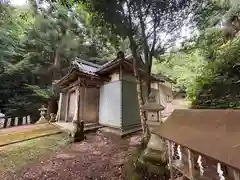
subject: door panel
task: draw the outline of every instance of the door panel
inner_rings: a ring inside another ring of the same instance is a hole
[[[76,102],[76,97],[75,92],[71,92],[73,93],[70,93],[69,97],[69,101],[68,116],[68,121],[72,121],[73,120],[76,104],[75,100]]]

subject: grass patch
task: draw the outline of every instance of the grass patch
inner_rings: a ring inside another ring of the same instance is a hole
[[[23,168],[36,160],[40,159],[45,155],[56,150],[57,149],[67,143],[67,135],[64,133],[60,134],[42,137],[26,141],[23,142],[10,145],[0,148],[0,174],[4,174],[10,172],[15,172]]]
[[[50,134],[52,134],[56,133],[61,132],[59,128],[53,125],[49,124],[43,124],[39,125],[32,125],[32,127],[26,127],[26,130],[24,130],[24,126],[22,127],[23,129],[18,132],[11,132],[9,128],[9,132],[3,133],[0,134],[0,146],[2,146],[6,144],[15,143],[13,142],[24,141],[22,140],[33,138]]]

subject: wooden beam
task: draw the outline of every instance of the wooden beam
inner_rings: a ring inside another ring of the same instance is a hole
[[[74,81],[74,82],[69,84],[67,87],[63,88],[62,89],[62,90],[69,91],[70,89],[70,91],[76,86],[80,84],[80,80],[78,77],[78,79]]]
[[[168,147],[168,154],[169,164],[170,176],[170,180],[174,180],[173,171],[173,167],[172,165],[173,161],[172,163],[173,160],[171,146],[172,148],[172,141],[171,143],[168,139],[167,141]]]

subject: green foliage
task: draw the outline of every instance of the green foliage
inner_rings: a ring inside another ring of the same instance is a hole
[[[221,23],[223,15],[228,11],[230,7],[230,3],[229,0],[205,0],[201,1],[195,1],[194,6],[193,4],[192,11],[193,15],[191,19],[191,24],[196,26],[198,30],[204,30],[209,27],[212,27],[220,24]]]
[[[203,74],[199,77],[194,85],[195,92],[194,90],[192,94],[190,94],[193,99],[193,106],[201,108],[205,107],[212,108],[240,108],[239,100],[240,96],[239,91],[240,87],[239,80],[240,76],[239,75],[240,69],[239,67],[240,61],[239,57],[240,53],[240,42],[239,38],[237,38],[228,42],[216,50],[217,60],[208,64],[204,69]]]
[[[21,7],[15,8],[5,4],[0,4],[0,68],[0,108],[5,114],[18,116],[30,114],[35,114],[39,115],[38,109],[42,104],[46,104],[50,97],[56,97],[57,91],[52,86],[53,80],[60,79],[68,70],[69,65],[72,60],[78,56],[89,57],[97,57],[101,58],[108,50],[108,56],[115,51],[111,44],[108,40],[108,46],[105,46],[95,33],[95,40],[93,37],[93,32],[86,22],[89,14],[86,12],[70,10],[61,4],[51,1],[48,8],[38,9],[35,1],[33,0],[30,7]]]
[[[146,74],[150,74],[152,66],[152,58],[163,54],[167,49],[175,44],[175,41],[179,36],[180,29],[190,12],[191,1],[181,1],[181,2],[174,0],[166,1],[148,0],[144,1],[134,0],[130,1],[124,0],[101,1],[95,0],[82,0],[80,4],[84,6],[87,11],[91,13],[90,23],[95,25],[102,34],[107,34],[107,37],[119,44],[120,39],[127,39],[129,42],[129,48],[135,58],[133,59],[139,59],[137,55],[139,51],[143,54],[144,61],[146,66]]]
[[[197,77],[202,71],[204,66],[205,66],[206,62],[198,49],[193,51],[187,52],[173,52],[169,55],[167,55],[161,58],[161,62],[157,61],[155,62],[154,67],[154,71],[156,72],[160,72],[169,77],[175,81],[174,88],[176,91],[180,91],[187,92],[191,86],[194,81],[195,81]]]
[[[187,92],[188,97],[192,102],[192,107],[197,108],[240,108],[239,100],[240,96],[239,92],[240,88],[239,76],[240,72],[240,39],[238,33],[240,29],[239,22],[239,7],[235,6],[231,8],[229,2],[225,3],[224,1],[216,1],[210,2],[210,1],[199,9],[195,9],[195,16],[191,19],[197,24],[195,24],[199,31],[198,36],[189,41],[184,43],[184,47],[180,50],[165,56],[160,59],[160,63],[156,63],[156,68],[157,72],[162,72],[166,74],[176,81],[175,87]],[[223,2],[225,6],[218,6]]]
[[[224,32],[224,30],[218,28],[212,27],[214,28],[208,28],[203,31],[200,35],[197,40],[196,45],[202,52],[202,53],[205,57],[207,59],[210,61],[212,61],[216,59],[216,48],[217,48],[225,43]]]
[[[225,27],[217,26],[205,29],[201,33],[196,44],[201,51],[207,61],[208,62],[199,75],[196,80],[189,89],[188,95],[192,102],[193,107],[198,108],[240,108],[239,99],[240,96],[239,91],[239,70],[240,72],[239,63],[239,56],[240,40],[236,32],[239,31],[239,7],[236,6],[231,8],[222,15]],[[230,33],[232,35],[226,38],[226,33]]]

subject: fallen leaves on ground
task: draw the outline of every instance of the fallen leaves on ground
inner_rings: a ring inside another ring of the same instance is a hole
[[[23,170],[10,174],[7,176],[0,179],[6,178],[5,180],[11,179],[24,180],[120,180],[125,178],[122,175],[122,170],[123,164],[128,161],[128,156],[134,148],[132,147],[135,146],[139,143],[138,138],[135,138],[135,143],[133,143],[133,139],[130,144],[129,138],[125,139],[121,139],[120,137],[115,137],[105,136],[100,133],[93,133],[87,135],[87,140],[80,143],[70,144],[67,145],[59,151],[57,151],[48,158],[44,158],[36,163],[24,168]]]

